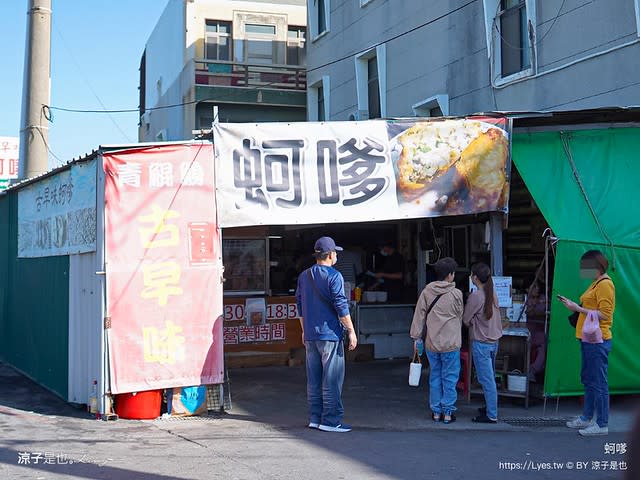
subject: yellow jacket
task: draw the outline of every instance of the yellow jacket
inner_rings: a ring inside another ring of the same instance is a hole
[[[603,314],[604,318],[600,319],[600,327],[602,334],[604,340],[610,340],[612,337],[611,329],[613,320],[613,315],[615,308],[615,287],[609,276],[605,275],[600,281],[594,281],[580,297],[580,302],[583,308],[590,310],[597,310]],[[576,327],[576,338],[580,339],[582,331],[583,324],[586,318],[585,314],[580,313]]]

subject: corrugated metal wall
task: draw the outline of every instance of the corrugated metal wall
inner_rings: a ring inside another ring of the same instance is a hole
[[[38,258],[17,258],[17,220],[18,192],[14,190],[0,197],[0,358],[23,372],[45,387],[66,398],[68,391],[68,370],[69,256],[61,256]]]
[[[87,404],[91,386],[94,380],[102,381],[101,366],[102,344],[102,285],[100,277],[95,273],[102,270],[95,252],[85,254],[73,255],[69,256],[69,335],[68,368],[69,372],[68,401],[76,403]]]
[[[104,381],[104,350],[103,345],[104,287],[104,173],[102,169],[101,156],[96,164],[97,237],[96,252],[70,256],[69,291],[69,352],[68,359],[69,376],[68,401],[76,403],[88,403],[91,387],[94,380],[98,381],[98,393],[102,394]]]

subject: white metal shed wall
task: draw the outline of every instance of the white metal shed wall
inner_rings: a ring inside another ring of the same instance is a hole
[[[98,382],[97,390],[100,410],[102,411],[102,405],[100,401],[104,383],[104,334],[103,324],[104,311],[104,174],[100,157],[96,163],[96,212],[97,226],[96,251],[84,254],[70,255],[69,260],[69,324],[68,369],[69,373],[68,386],[68,401],[73,403],[88,404],[91,389],[94,379]]]

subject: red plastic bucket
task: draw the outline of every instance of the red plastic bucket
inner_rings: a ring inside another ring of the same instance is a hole
[[[117,394],[115,397],[115,409],[116,413],[120,418],[129,419],[155,419],[160,415],[162,398],[162,390],[152,390],[133,393]]]

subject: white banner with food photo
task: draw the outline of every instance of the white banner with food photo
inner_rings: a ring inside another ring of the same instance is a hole
[[[509,121],[500,117],[473,117],[475,118],[428,120],[376,120],[360,122],[323,122],[243,124],[214,124],[214,142],[216,173],[216,185],[221,227],[250,225],[305,224],[328,222],[350,222],[443,216],[507,210],[509,175]]]

